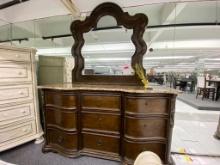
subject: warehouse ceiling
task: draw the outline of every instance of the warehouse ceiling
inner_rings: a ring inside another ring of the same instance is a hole
[[[215,1],[158,3],[154,0],[154,4],[146,4],[146,0],[134,1],[135,0],[112,1],[116,2],[132,15],[136,13],[145,13],[149,19],[149,24],[144,37],[149,49],[145,56],[144,64],[146,68],[156,67],[159,70],[172,70],[190,71],[194,69],[197,64],[204,60],[207,69],[220,69],[220,1]],[[38,54],[57,55],[70,55],[70,49],[74,42],[70,34],[70,23],[76,19],[78,19],[71,16],[63,5],[57,0],[31,0],[20,4],[0,11],[0,44],[11,44],[21,46],[38,48]],[[132,31],[124,28],[109,28],[111,29],[99,30],[90,32],[84,35],[86,42],[83,48],[84,54],[87,58],[90,65],[120,65],[129,63],[129,57],[131,57],[134,51],[134,47],[130,40]],[[89,15],[91,11],[95,6],[104,1],[98,0],[91,1],[79,0],[76,3],[82,13]],[[98,27],[112,27],[116,26],[114,18],[109,17],[105,17],[98,22]],[[99,60],[108,57],[108,62]],[[21,8],[26,6],[22,12]],[[148,51],[151,47],[153,51]],[[120,60],[110,60],[117,58]]]

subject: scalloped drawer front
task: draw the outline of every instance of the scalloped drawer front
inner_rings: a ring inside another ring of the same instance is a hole
[[[84,130],[90,129],[94,131],[96,130],[103,131],[103,130],[105,131],[119,133],[120,131],[120,117],[122,117],[118,114],[113,114],[115,115],[110,114],[106,114],[94,113],[83,112],[82,115],[82,130],[86,129]]]
[[[115,111],[120,111],[120,96],[118,95],[110,95],[107,93],[83,93],[82,96],[82,109],[100,109],[104,110],[109,109]]]

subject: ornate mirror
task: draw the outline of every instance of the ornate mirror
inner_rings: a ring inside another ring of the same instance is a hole
[[[102,84],[115,84],[134,85],[141,84],[139,79],[135,73],[135,65],[139,65],[143,70],[143,56],[146,52],[147,48],[146,44],[143,39],[143,35],[146,27],[148,23],[148,19],[146,15],[142,14],[138,14],[131,16],[126,12],[125,12],[117,5],[113,3],[103,3],[95,8],[92,12],[90,16],[86,17],[84,21],[77,20],[72,23],[71,28],[72,34],[75,42],[72,48],[72,54],[75,60],[75,66],[72,72],[72,76],[73,82],[78,82]],[[102,33],[101,30],[108,30],[111,29],[111,32],[115,30],[116,34],[109,34],[106,38],[102,35],[107,33]],[[117,42],[119,43],[112,42],[114,39],[119,40],[127,37],[127,42]],[[114,67],[108,68],[109,63],[115,63]],[[100,26],[101,22],[105,22],[105,27]],[[114,26],[107,24],[110,22],[115,22]],[[123,60],[123,63],[118,61]],[[97,34],[99,34],[99,38],[98,39]]]

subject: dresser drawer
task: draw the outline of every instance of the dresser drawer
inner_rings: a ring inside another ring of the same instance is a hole
[[[64,109],[76,109],[76,95],[72,94],[73,93],[57,92],[52,92],[46,91],[45,94],[45,102],[46,106],[51,107],[53,107],[62,109],[66,110]]]
[[[120,115],[118,114],[107,114],[93,113],[83,112],[82,115],[82,130],[91,129],[107,131],[111,132],[115,132],[119,133],[120,131]]]
[[[135,137],[144,138],[144,137],[149,138],[167,138],[167,126],[168,122],[167,119],[163,118],[155,117],[144,118],[140,118],[126,117],[125,120],[125,136]]]
[[[166,144],[158,142],[151,141],[143,143],[128,142],[126,141],[125,140],[124,145],[125,158],[129,160],[133,160],[134,161],[141,152],[146,151],[150,151],[156,153],[161,159],[164,163],[167,163],[163,161],[165,161],[166,149]]]
[[[110,95],[102,93],[101,94],[95,93],[83,93],[81,97],[82,103],[81,102],[83,110],[84,109],[95,109],[110,110],[114,110],[119,111],[120,109],[120,103],[121,105],[120,99],[120,95],[114,95],[112,94]]]
[[[0,86],[0,104],[10,103],[14,102],[23,101],[27,101],[29,99],[33,99],[33,92],[32,85],[17,85],[15,86],[3,86],[5,87]]]
[[[69,133],[61,131],[62,130],[54,129],[50,129],[48,128],[47,130],[46,141],[47,139],[46,143],[47,145],[54,146],[54,145],[62,148],[66,150],[66,149],[69,150],[76,150],[77,148],[77,134],[75,133],[69,132]]]
[[[11,82],[19,82],[28,81],[32,81],[32,75],[31,64],[29,63],[15,63],[7,62],[1,63],[0,61],[0,83]]]
[[[60,127],[64,129],[76,129],[76,112],[67,111],[63,111],[56,109],[46,108],[46,112],[45,119],[46,117],[46,122],[48,126],[50,125],[54,126],[53,125]]]
[[[0,61],[31,61],[31,56],[30,52],[26,52],[10,50],[6,49],[0,49]]]
[[[5,143],[9,143],[13,141],[14,140],[16,140],[17,141],[27,137],[28,136],[30,136],[36,134],[36,128],[34,120],[33,122],[29,122],[21,124],[14,126],[8,128],[0,129],[0,146],[3,145],[5,145]]]
[[[34,117],[34,105],[31,103],[27,103],[29,104],[25,104],[13,106],[0,108],[0,125],[2,125],[18,121],[19,120],[23,120],[29,118]]]
[[[128,96],[124,99],[126,99],[125,104],[125,109],[127,112],[128,113],[135,113],[152,114],[165,114],[169,113],[169,100],[168,98],[164,98],[148,97],[130,97]]]
[[[119,137],[111,137],[98,135],[90,134],[83,134],[83,149],[88,149],[100,151],[107,152],[115,153],[118,154],[119,152],[119,148],[120,146],[119,141]]]

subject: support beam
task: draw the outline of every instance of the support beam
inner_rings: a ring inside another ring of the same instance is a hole
[[[19,4],[23,2],[30,1],[28,0],[12,0],[3,4],[0,4],[0,10],[3,9],[13,6]]]

